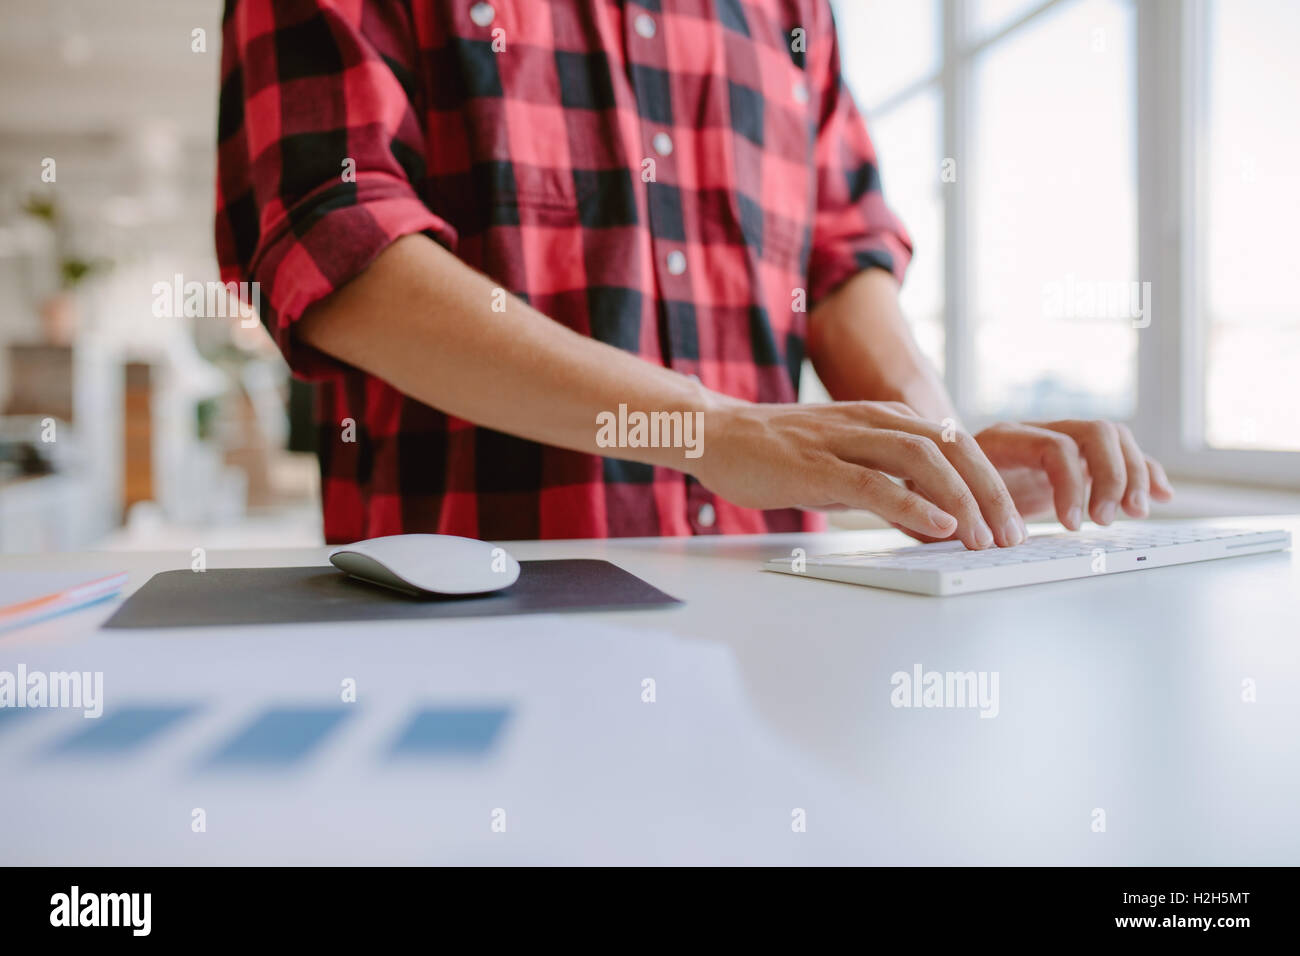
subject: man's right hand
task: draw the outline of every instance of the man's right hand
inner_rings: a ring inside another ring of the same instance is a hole
[[[1028,537],[1025,525],[1002,478],[971,435],[924,420],[901,403],[865,401],[810,405],[752,404],[724,399],[706,413],[707,428],[702,456],[692,471],[705,487],[736,505],[762,509],[793,507],[827,510],[851,508],[868,510],[903,528],[929,538],[958,537],[969,549],[1016,545]],[[910,482],[921,494],[891,480],[889,475]]]

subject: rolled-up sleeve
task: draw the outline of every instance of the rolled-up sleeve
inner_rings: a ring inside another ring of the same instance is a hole
[[[814,150],[816,167],[816,207],[809,267],[809,299],[816,304],[857,273],[870,267],[890,270],[901,283],[913,249],[908,233],[884,201],[875,150],[863,119],[841,75],[840,49],[829,4],[823,0],[818,4],[820,27],[812,32],[808,49],[810,73],[820,84],[820,109]]]
[[[414,30],[404,4],[337,0],[228,0],[224,18],[217,161],[216,244],[223,282],[257,283],[255,301],[262,319],[296,374],[307,379],[331,378],[346,367],[294,338],[294,325],[305,311],[364,270],[387,246],[402,236],[423,232],[453,251],[458,240],[455,230],[426,206],[416,190],[425,175],[423,126],[416,99]]]

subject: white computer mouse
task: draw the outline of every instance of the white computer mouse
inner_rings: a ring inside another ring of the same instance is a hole
[[[339,547],[330,554],[332,564],[351,576],[410,594],[466,595],[493,592],[510,586],[519,578],[520,564],[500,547],[475,539],[445,534],[403,534],[375,538]]]

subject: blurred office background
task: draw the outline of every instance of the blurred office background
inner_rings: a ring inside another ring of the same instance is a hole
[[[320,542],[316,461],[311,451],[292,451],[289,408],[304,406],[278,354],[261,327],[245,328],[239,319],[156,315],[155,283],[216,282],[218,276],[212,237],[215,123],[220,57],[221,0],[0,0],[0,234],[0,551],[117,547],[179,547]]]
[[[944,375],[969,425],[1001,418],[1112,417],[1128,420],[1184,490],[1168,515],[1300,510],[1300,286],[1292,276],[1300,198],[1293,165],[1300,139],[1292,114],[1300,95],[1300,3],[1278,0],[836,0],[845,72],[873,132],[888,198],[909,227],[917,248],[902,300],[924,349]],[[318,486],[306,387],[294,385],[265,333],[233,319],[155,315],[156,282],[217,280],[211,235],[214,132],[220,50],[221,0],[0,0],[0,404],[0,550],[319,544]],[[1141,320],[1117,309],[1133,287],[1148,308]]]

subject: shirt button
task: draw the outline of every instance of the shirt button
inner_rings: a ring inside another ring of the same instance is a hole
[[[697,514],[697,522],[700,527],[707,528],[713,527],[716,521],[716,514],[714,506],[710,503],[706,502],[699,507]]]
[[[669,273],[674,276],[681,276],[686,270],[687,264],[685,254],[679,250],[674,250],[667,255],[666,264]]]
[[[673,142],[670,136],[664,132],[659,132],[652,138],[652,145],[656,152],[663,156],[667,156],[671,154],[673,150]]]
[[[634,27],[637,33],[642,37],[646,39],[651,39],[655,36],[657,27],[654,20],[651,16],[645,13],[641,13],[635,18]]]
[[[480,27],[486,27],[492,23],[495,17],[495,11],[492,5],[486,2],[480,2],[474,4],[469,11],[470,17],[473,22]]]
[[[805,84],[800,82],[795,84],[792,91],[795,101],[801,104],[807,104],[809,101],[809,91]]]

